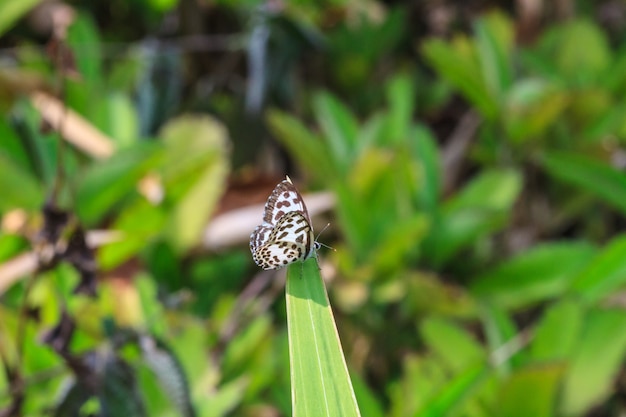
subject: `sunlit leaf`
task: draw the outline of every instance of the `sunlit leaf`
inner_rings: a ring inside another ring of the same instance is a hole
[[[121,148],[130,145],[139,139],[139,125],[138,116],[134,106],[129,97],[123,94],[114,92],[98,99],[94,112],[94,125],[115,140],[116,145]]]
[[[326,291],[315,259],[311,259],[302,264],[298,263],[289,266],[287,281],[287,316],[289,336],[291,378],[292,384],[292,413],[293,417],[316,416],[322,417],[329,416],[361,416],[357,404]]]
[[[347,170],[354,156],[356,148],[356,141],[358,134],[358,125],[355,117],[348,108],[330,94],[326,93],[320,93],[315,96],[313,103],[317,120],[323,131],[325,140],[334,160],[344,173]]]
[[[224,190],[229,169],[228,154],[229,148],[227,132],[222,124],[213,118],[202,116],[184,116],[170,121],[162,130],[160,134],[163,138],[168,152],[166,163],[161,169],[166,189],[174,209],[166,228],[166,234],[175,248],[180,251],[185,251],[199,242],[211,214]]]
[[[595,309],[590,312],[585,321],[582,332],[571,358],[571,362],[566,373],[561,400],[561,409],[564,414],[571,415],[580,414],[605,398],[611,393],[615,378],[619,372],[626,350],[626,313],[622,310],[607,310]]]
[[[39,3],[42,0],[3,0],[0,4],[0,37],[9,29],[23,16]]]
[[[537,361],[542,361],[567,360],[575,347],[579,339],[584,316],[583,306],[579,303],[571,300],[564,300],[553,305],[546,309],[536,328],[534,336],[530,346],[530,353],[533,359]]]
[[[560,384],[560,379],[566,368],[563,364],[528,366],[515,371],[502,386],[498,396],[496,415],[504,417],[553,417]]]

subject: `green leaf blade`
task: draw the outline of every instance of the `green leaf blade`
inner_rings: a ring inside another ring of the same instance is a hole
[[[470,288],[477,297],[490,300],[499,306],[511,309],[521,308],[560,295],[568,289],[580,269],[584,267],[594,255],[595,249],[590,244],[579,242],[559,242],[539,245],[523,254],[509,260],[484,273],[475,280]]]
[[[288,271],[286,291],[292,389],[292,413],[293,417],[314,416],[361,416],[359,411],[326,292],[316,260],[311,259],[302,264],[298,263],[290,265]]]
[[[554,152],[546,155],[543,159],[543,163],[549,174],[560,180],[578,187],[596,196],[620,211],[622,213],[626,213],[626,175],[610,166],[606,163],[575,153],[561,152]]]

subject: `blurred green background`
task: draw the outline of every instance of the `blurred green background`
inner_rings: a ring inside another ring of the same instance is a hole
[[[332,225],[319,239],[337,250],[320,250],[322,269],[362,416],[453,416],[480,417],[623,416],[626,411],[626,172],[626,2],[615,0],[420,1],[142,0],[0,0],[0,416],[287,416],[291,414],[288,344],[285,319],[284,272],[262,272],[252,263],[247,240],[262,214],[248,207],[261,204],[286,173],[320,206],[309,205],[317,230],[330,221]]]

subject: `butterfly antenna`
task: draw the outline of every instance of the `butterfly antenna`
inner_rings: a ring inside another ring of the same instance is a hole
[[[330,225],[330,223],[327,223],[327,224],[318,234],[315,240],[315,242],[321,246],[325,247],[332,250],[336,252],[336,249],[332,247],[318,241],[318,240],[320,236]]]
[[[326,223],[328,224],[320,231],[315,239],[315,241],[317,241],[322,233],[330,226],[330,223]]]

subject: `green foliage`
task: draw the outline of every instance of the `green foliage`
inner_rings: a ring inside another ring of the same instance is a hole
[[[0,5],[0,36],[2,35],[12,26],[25,14],[31,9],[38,4],[40,0],[29,0],[25,1],[13,0],[2,1]]]
[[[299,2],[219,1],[212,5],[168,0],[107,4],[115,13],[103,14],[101,1],[82,4],[66,31],[41,49],[36,13],[23,20],[38,1],[0,1],[0,107],[0,303],[0,414],[32,416],[193,416],[326,415],[490,417],[624,415],[622,369],[626,353],[626,317],[622,300],[626,282],[626,236],[622,233],[626,196],[623,149],[626,138],[626,44],[617,23],[599,23],[594,5],[578,9],[575,18],[554,23],[547,12],[543,30],[526,39],[522,22],[497,11],[472,17],[455,2],[432,6],[398,4],[391,10],[382,2]],[[207,254],[201,242],[209,220],[219,210],[261,202],[261,182],[245,183],[254,173],[272,170],[250,166],[270,160],[335,196],[330,229],[320,239],[337,249],[318,252],[322,274],[313,260],[288,267],[285,300],[280,279],[254,270],[246,244]],[[30,94],[44,91],[61,99],[88,128],[75,130],[68,117],[55,132]],[[91,153],[75,141],[88,140],[95,127],[110,144],[111,154]],[[288,162],[275,155],[264,143],[268,134],[289,154]],[[34,264],[22,277],[4,278],[9,266]],[[94,229],[104,232],[104,241],[90,247]],[[161,22],[165,12],[181,26]],[[453,22],[442,22],[436,16],[454,16]],[[128,39],[151,39],[127,45]],[[92,286],[99,297],[87,297]]]

